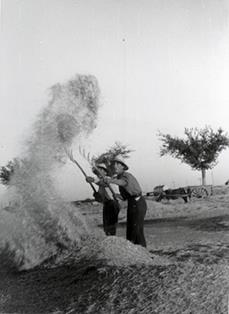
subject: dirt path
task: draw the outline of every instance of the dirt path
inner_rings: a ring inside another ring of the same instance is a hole
[[[229,215],[225,215],[212,217],[203,218],[201,214],[200,217],[181,217],[158,219],[153,219],[145,221],[145,233],[148,245],[148,250],[153,253],[162,256],[166,256],[172,259],[172,261],[179,260],[191,260],[200,261],[204,259],[208,260],[208,263],[219,262],[223,259],[225,260],[229,260]],[[125,237],[126,224],[124,223],[119,224],[117,235]]]
[[[201,243],[205,242],[208,243],[229,242],[229,215],[225,215],[221,216],[209,217],[204,218],[194,217],[187,217],[163,218],[147,220],[145,222],[145,232],[149,248],[150,249],[164,248],[172,246],[177,248],[178,247],[183,246],[194,243]],[[125,237],[126,227],[126,223],[124,222],[119,224],[118,228],[117,235]]]

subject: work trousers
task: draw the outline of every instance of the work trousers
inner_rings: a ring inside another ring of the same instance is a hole
[[[130,198],[128,199],[127,218],[127,227],[126,238],[133,243],[143,245],[141,246],[146,247],[146,242],[144,234],[144,218],[146,213],[147,207],[147,206],[145,199],[141,195],[140,199],[136,200],[134,198]]]
[[[106,235],[116,235],[116,229],[118,220],[118,216],[120,209],[120,207],[117,201],[111,200],[106,200],[104,201],[103,212],[103,228]]]

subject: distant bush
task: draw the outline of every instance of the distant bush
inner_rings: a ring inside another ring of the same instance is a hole
[[[15,172],[15,170],[19,168],[20,166],[20,162],[21,162],[18,158],[14,158],[13,160],[8,162],[6,166],[2,166],[0,169],[0,182],[4,185],[9,185],[12,178]]]

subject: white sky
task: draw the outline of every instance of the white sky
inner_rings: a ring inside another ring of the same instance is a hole
[[[132,173],[137,177],[145,191],[152,191],[154,186],[163,183],[172,186],[196,185],[200,183],[200,173],[193,171],[186,165],[170,157],[159,158],[160,143],[157,137],[157,131],[182,136],[185,127],[203,127],[210,124],[215,130],[220,127],[229,132],[228,118],[229,90],[228,86],[229,70],[229,0],[223,0],[48,0],[1,0],[1,90],[0,113],[0,166],[4,165],[11,159],[20,155],[21,148],[29,128],[39,112],[47,103],[47,88],[58,82],[64,82],[78,73],[95,75],[98,79],[102,94],[102,105],[99,112],[98,126],[91,136],[82,142],[85,148],[93,154],[101,153],[118,141],[128,145],[135,150],[128,162]],[[69,163],[59,174],[58,185],[65,198],[77,199],[90,196],[91,192],[77,168]],[[229,150],[225,150],[220,156],[218,165],[206,175],[208,183],[223,184],[229,177],[228,164]],[[89,173],[89,168],[85,161],[78,159]],[[77,143],[74,148],[77,154]]]

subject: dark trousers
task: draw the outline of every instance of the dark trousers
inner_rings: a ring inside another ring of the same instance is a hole
[[[120,207],[117,201],[111,200],[106,200],[104,201],[103,212],[103,225],[104,231],[106,235],[115,235],[116,233],[116,229],[118,220],[118,216],[120,209]]]
[[[133,243],[143,245],[141,246],[146,247],[146,242],[144,234],[144,218],[146,213],[147,207],[146,200],[142,197],[137,201],[133,198],[128,199],[127,218],[127,227],[126,238]]]

